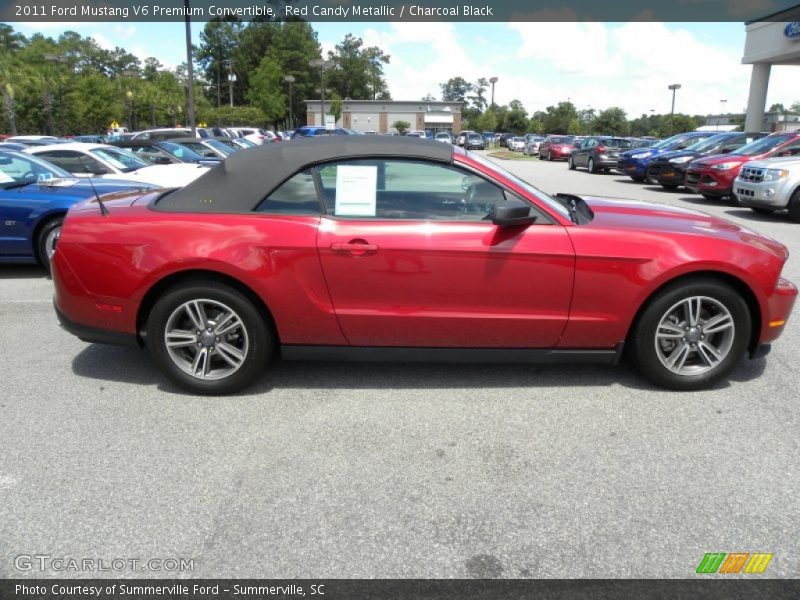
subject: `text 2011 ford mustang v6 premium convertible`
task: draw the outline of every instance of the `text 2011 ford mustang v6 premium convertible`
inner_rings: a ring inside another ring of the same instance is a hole
[[[788,255],[785,246],[732,223],[699,212],[640,202],[548,195],[475,155],[444,144],[400,138],[334,136],[264,146],[236,154],[186,187],[83,202],[69,211],[52,261],[56,310],[64,327],[86,341],[145,346],[168,378],[196,393],[220,394],[242,389],[264,373],[270,359],[279,352],[283,359],[366,360],[445,360],[491,362],[616,362],[626,347],[639,369],[658,385],[673,389],[699,389],[725,377],[745,355],[762,356],[783,330],[798,291],[780,274]]]

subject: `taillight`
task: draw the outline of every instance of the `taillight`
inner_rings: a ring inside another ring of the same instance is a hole
[[[597,152],[601,152],[599,153],[605,152],[606,148],[604,147],[606,146],[600,145],[596,147]]]

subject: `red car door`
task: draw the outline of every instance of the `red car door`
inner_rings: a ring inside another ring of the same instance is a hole
[[[349,343],[356,346],[491,348],[539,348],[555,346],[567,322],[574,272],[574,251],[565,229],[542,214],[536,224],[526,227],[502,228],[485,219],[494,204],[506,200],[502,188],[466,170],[437,163],[388,159],[339,162],[318,169],[327,212],[319,227],[318,248],[323,270],[339,322]]]

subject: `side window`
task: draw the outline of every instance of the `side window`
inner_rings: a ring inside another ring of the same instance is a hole
[[[54,164],[71,173],[109,173],[99,162],[81,153],[73,151],[49,151],[51,152],[37,153],[38,156]]]
[[[800,141],[797,141],[780,149],[776,154],[776,156],[784,157],[787,156],[796,156],[800,155]]]
[[[417,220],[453,220],[476,221],[487,219],[496,204],[505,201],[502,189],[484,178],[454,167],[422,161],[369,159],[326,164],[318,169],[327,214],[342,218]]]
[[[257,212],[276,214],[295,215],[320,215],[320,209],[312,170],[306,170],[295,175],[283,183],[263,200],[256,209]]]

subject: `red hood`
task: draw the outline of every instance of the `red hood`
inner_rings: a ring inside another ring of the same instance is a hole
[[[771,153],[769,152],[761,154],[749,156],[733,154],[720,154],[708,156],[694,161],[689,165],[693,167],[701,167],[710,166],[716,164],[731,162],[742,164],[751,160],[756,160],[767,156]]]
[[[594,212],[594,218],[588,227],[596,226],[611,229],[633,229],[640,232],[645,231],[664,233],[705,236],[718,238],[722,237],[760,248],[784,259],[788,258],[788,251],[784,245],[770,238],[732,222],[695,210],[654,203],[632,200],[615,200],[603,198],[583,197]]]

